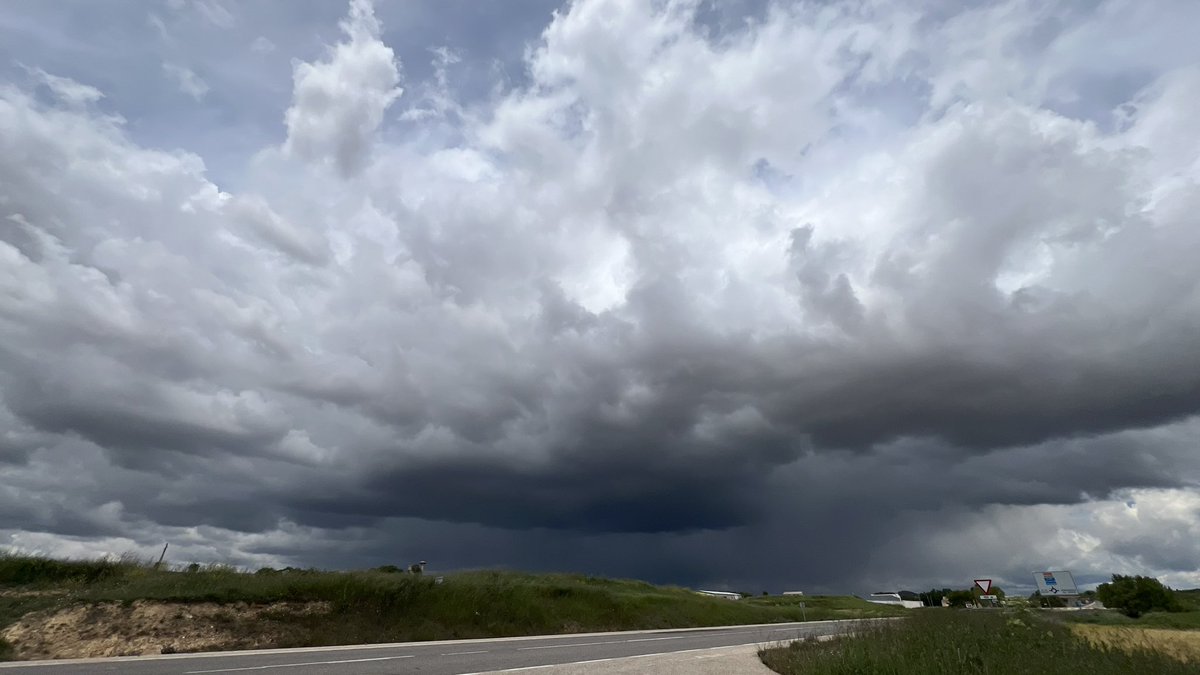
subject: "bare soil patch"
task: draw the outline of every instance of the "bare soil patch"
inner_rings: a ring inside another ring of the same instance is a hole
[[[289,618],[327,614],[331,610],[328,602],[276,603],[266,605],[201,603],[191,604],[136,601],[131,603],[99,603],[31,613],[0,632],[0,637],[12,644],[19,659],[50,659],[128,656],[222,650],[268,648],[277,646],[285,634]]]

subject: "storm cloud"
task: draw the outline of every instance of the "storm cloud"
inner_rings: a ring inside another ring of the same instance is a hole
[[[68,555],[146,551],[166,541],[186,560],[357,567],[422,558],[444,568],[496,565],[575,570],[752,590],[965,584],[980,574],[1019,588],[1035,568],[1067,566],[1089,583],[1114,572],[1156,573],[1175,585],[1200,585],[1200,453],[1200,117],[1200,48],[1183,27],[1200,23],[1200,6],[1180,0],[1169,10],[1127,0],[1086,3],[733,3],[585,0],[495,13],[470,2],[439,14],[431,4],[350,2],[341,19],[323,9],[245,7],[214,1],[123,6],[145,47],[130,49],[80,28],[85,5],[1,9],[0,97],[0,529],[9,547]],[[164,71],[112,69],[149,49]]]

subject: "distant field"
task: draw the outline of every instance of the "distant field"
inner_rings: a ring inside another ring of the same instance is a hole
[[[760,654],[765,665],[784,675],[1022,675],[1033,673],[1085,673],[1089,675],[1169,675],[1196,674],[1197,668],[1181,659],[1179,650],[1128,638],[1117,641],[1079,635],[1071,629],[1098,631],[1098,627],[1070,626],[1040,618],[1038,612],[946,610],[940,609],[915,610],[907,620],[865,630],[856,637],[820,642],[797,642],[790,646],[765,650]]]
[[[295,570],[249,573],[218,567],[181,571],[158,570],[137,562],[65,561],[0,555],[0,634],[16,645],[16,656],[64,656],[62,644],[83,645],[68,655],[136,653],[234,648],[285,647],[618,630],[691,627],[890,615],[904,612],[851,598],[806,598],[807,608],[766,598],[736,601],[702,596],[685,589],[578,575],[484,571],[449,574],[441,585],[430,576],[375,571],[341,572]],[[44,619],[57,610],[70,628],[50,640]],[[203,624],[212,630],[202,635],[191,635],[189,626]]]

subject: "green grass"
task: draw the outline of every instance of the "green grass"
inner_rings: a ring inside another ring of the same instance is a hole
[[[1145,614],[1136,619],[1130,618],[1116,611],[1108,610],[1066,612],[1060,618],[1066,622],[1096,625],[1148,628],[1164,628],[1186,630],[1200,630],[1200,611],[1195,610],[1180,612],[1153,612]]]
[[[129,559],[113,561],[109,560],[59,560],[35,556],[24,556],[0,553],[0,586],[42,586],[68,583],[73,584],[91,584],[102,580],[122,577],[133,571],[143,569],[143,566]]]
[[[908,610],[894,606],[884,605],[869,602],[860,598],[849,596],[762,596],[750,598],[744,601],[751,604],[769,607],[798,608],[802,602],[810,613],[814,612],[829,618],[851,617],[855,618],[868,617],[903,616],[908,614]]]
[[[1186,611],[1200,611],[1200,588],[1196,589],[1182,590],[1175,590],[1174,594],[1179,601],[1182,608]]]
[[[913,612],[908,619],[866,629],[856,637],[836,639],[829,642],[798,642],[786,647],[764,650],[761,654],[764,663],[777,672],[787,675],[1014,675],[1077,673],[1092,675],[1127,675],[1135,673],[1170,675],[1197,672],[1197,667],[1145,649],[1126,650],[1093,646],[1060,623],[1043,620],[1031,612],[926,609]]]
[[[493,571],[449,573],[442,584],[427,576],[370,571],[340,572],[293,570],[253,574],[218,566],[187,571],[158,569],[136,562],[62,561],[0,555],[0,628],[14,621],[27,611],[85,603],[145,601],[267,605],[283,602],[325,602],[331,607],[329,613],[305,615],[282,606],[265,617],[287,629],[278,631],[273,646],[282,647],[620,630],[673,628],[882,616],[905,612],[849,597],[768,598],[734,601],[703,596],[681,588],[571,574],[533,574]],[[238,630],[265,630],[249,621]]]

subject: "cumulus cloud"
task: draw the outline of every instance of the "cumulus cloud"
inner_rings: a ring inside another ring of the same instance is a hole
[[[284,117],[288,132],[285,149],[307,160],[334,165],[342,175],[348,177],[360,171],[369,157],[371,140],[382,122],[384,113],[401,94],[399,68],[392,49],[380,40],[381,27],[369,0],[354,0],[350,6],[350,15],[339,24],[347,40],[331,48],[328,60],[314,64],[301,62],[295,65],[293,103]]]
[[[526,52],[527,80],[464,103],[455,96],[452,67],[471,53],[437,45],[434,74],[406,113],[385,115],[401,94],[399,65],[369,1],[355,0],[324,60],[295,64],[283,146],[265,146],[219,186],[197,148],[151,149],[121,122],[62,94],[52,103],[17,87],[0,88],[0,455],[6,467],[0,509],[12,545],[61,553],[147,547],[168,538],[192,559],[349,566],[418,556],[451,564],[565,567],[684,583],[867,590],[872,586],[964,583],[983,572],[1020,587],[1038,567],[1070,565],[1091,582],[1113,571],[1152,571],[1180,584],[1198,583],[1191,532],[1200,468],[1189,444],[1200,418],[1200,375],[1192,339],[1200,328],[1198,132],[1189,110],[1200,97],[1200,71],[1181,45],[1144,61],[1079,39],[1134,19],[1172,39],[1169,26],[1119,0],[1086,13],[1075,6],[1004,1],[961,10],[910,5],[774,4],[759,17],[714,28],[699,19],[699,2],[574,1],[552,16]],[[1085,51],[1122,77],[1097,83],[1082,64]]]

